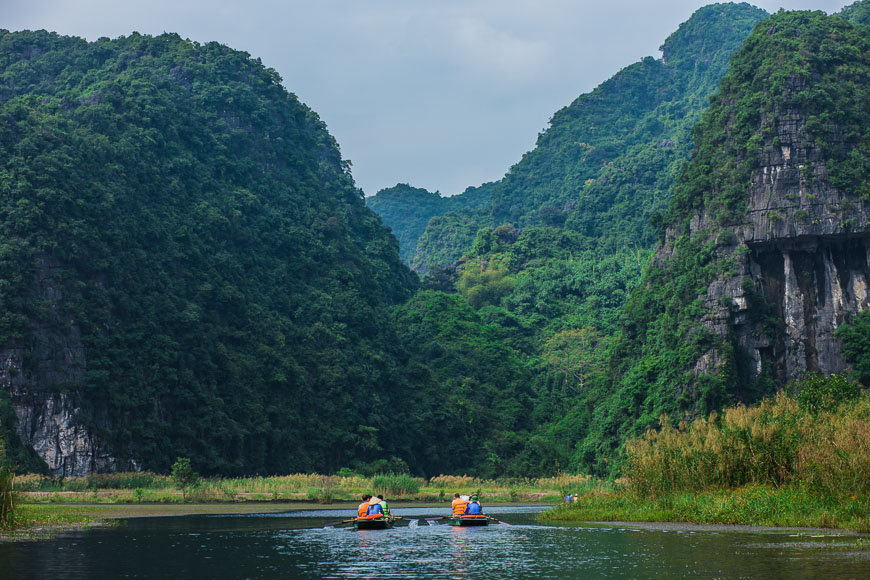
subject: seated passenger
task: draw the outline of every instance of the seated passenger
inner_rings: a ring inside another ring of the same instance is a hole
[[[482,515],[482,509],[478,499],[478,495],[472,495],[464,510],[464,515]]]
[[[371,498],[368,505],[367,514],[367,518],[376,518],[384,516],[384,511],[380,502],[379,498]]]
[[[380,505],[382,509],[382,513],[386,516],[391,517],[391,514],[389,506],[382,494],[378,494],[377,497],[372,500],[373,501],[377,500]]]
[[[462,515],[465,511],[468,502],[461,497],[459,493],[455,493],[454,498],[452,502],[452,515],[455,516]]]
[[[367,515],[369,506],[369,501],[372,496],[368,494],[364,494],[362,497],[363,502],[358,506],[358,518],[363,518]]]

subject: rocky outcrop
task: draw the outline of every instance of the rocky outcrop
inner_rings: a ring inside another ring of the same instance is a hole
[[[717,228],[708,214],[698,215],[689,226],[695,234],[706,230],[717,237],[719,255],[729,266],[725,274],[710,284],[706,292],[704,326],[717,335],[735,340],[749,358],[745,372],[754,381],[768,368],[780,385],[811,370],[829,374],[846,370],[835,331],[851,313],[870,307],[870,206],[857,196],[831,187],[822,151],[806,133],[806,120],[798,111],[786,111],[777,116],[775,133],[765,147],[760,166],[753,173],[747,194],[748,202],[743,223],[730,229]],[[717,348],[709,350],[695,365],[694,374],[714,373],[726,362]]]
[[[23,443],[32,447],[46,463],[52,475],[66,477],[84,476],[94,472],[109,472],[119,470],[136,470],[138,466],[132,457],[120,462],[110,453],[107,445],[96,436],[94,427],[106,426],[84,412],[79,393],[84,383],[87,364],[79,328],[75,321],[60,321],[59,306],[64,297],[54,279],[60,265],[51,259],[40,259],[37,268],[36,290],[43,307],[42,321],[37,323],[26,344],[10,345],[0,351],[0,387],[7,391],[18,419],[17,432]]]

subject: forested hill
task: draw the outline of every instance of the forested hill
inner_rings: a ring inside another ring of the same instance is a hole
[[[201,472],[221,474],[335,469],[351,461],[409,454],[399,425],[386,412],[404,390],[388,307],[413,295],[417,278],[399,261],[396,241],[368,208],[347,171],[336,144],[317,115],[283,88],[278,74],[249,55],[215,43],[197,44],[168,33],[157,37],[139,35],[89,42],[48,32],[0,32],[0,417],[13,452],[19,435],[39,450],[56,475],[138,467],[165,471],[178,455],[190,457]],[[23,453],[17,454],[20,469],[32,466]]]
[[[418,240],[423,233],[430,218],[461,210],[476,210],[489,205],[491,184],[487,183],[477,187],[469,187],[461,194],[444,198],[437,192],[433,193],[421,188],[416,188],[406,184],[398,184],[393,187],[380,190],[376,195],[366,198],[367,205],[381,217],[384,224],[390,227],[400,243],[400,258],[408,264],[416,249]],[[467,246],[472,242],[477,230],[473,230],[467,240]]]
[[[866,289],[870,281],[870,164],[870,29],[821,12],[779,12],[757,27],[733,61],[709,110],[695,129],[696,152],[681,174],[669,209],[665,242],[623,311],[620,331],[610,361],[607,393],[599,403],[587,439],[610,439],[610,445],[655,423],[659,414],[701,416],[726,404],[754,402],[806,373],[845,373],[855,364],[867,384],[868,326],[850,329],[857,313],[870,308]],[[867,9],[867,0],[852,9]]]
[[[553,115],[548,129],[538,137],[537,145],[492,186],[490,202],[484,208],[458,211],[433,220],[413,251],[413,241],[403,242],[403,252],[415,252],[410,262],[413,269],[424,274],[437,265],[451,264],[469,250],[474,237],[467,232],[503,225],[519,228],[540,226],[563,228],[582,235],[592,244],[612,252],[619,248],[652,247],[657,239],[652,217],[666,209],[674,178],[683,162],[688,159],[692,144],[690,132],[727,69],[728,60],[758,22],[768,16],[763,10],[744,4],[713,4],[700,9],[663,42],[661,59],[647,57],[622,70],[588,94],[583,95]],[[415,201],[407,197],[407,204],[415,206]]]

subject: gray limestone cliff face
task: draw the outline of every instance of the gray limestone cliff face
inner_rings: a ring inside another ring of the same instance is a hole
[[[36,292],[49,315],[45,317],[49,322],[37,322],[32,333],[21,344],[7,345],[0,349],[0,388],[7,390],[18,419],[17,432],[23,443],[32,447],[47,464],[52,476],[79,477],[95,472],[110,472],[118,470],[136,470],[138,465],[130,458],[120,462],[110,453],[108,447],[95,433],[95,428],[105,427],[105,421],[96,421],[83,406],[79,392],[84,383],[87,364],[79,328],[74,321],[57,321],[57,307],[63,297],[58,285],[54,282],[58,263],[42,258],[37,267]]]
[[[726,274],[710,284],[703,298],[706,314],[702,323],[716,334],[734,340],[747,356],[744,373],[755,382],[766,368],[780,385],[810,370],[828,374],[847,370],[835,331],[853,313],[870,307],[870,206],[856,195],[831,187],[822,153],[805,131],[805,120],[794,110],[777,116],[775,137],[766,144],[760,166],[752,175],[745,218],[741,224],[725,230],[714,225],[709,215],[699,214],[691,223],[692,232],[706,231],[716,236],[718,254],[731,265]],[[698,360],[693,374],[714,373],[726,362],[714,348]],[[657,259],[665,260],[672,251],[667,243]],[[668,239],[673,240],[675,232],[669,232]]]

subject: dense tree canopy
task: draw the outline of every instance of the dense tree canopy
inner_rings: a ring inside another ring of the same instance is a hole
[[[32,389],[77,390],[87,403],[91,423],[119,457],[137,457],[148,468],[166,470],[176,456],[190,457],[198,469],[208,473],[284,472],[338,467],[355,457],[391,453],[391,421],[379,408],[389,407],[402,387],[388,306],[412,295],[416,277],[398,262],[396,241],[366,207],[342,160],[337,146],[318,117],[281,86],[278,75],[248,55],[214,43],[199,45],[169,34],[88,41],[42,32],[0,33],[0,197],[0,346],[25,350]],[[39,358],[79,342],[83,345],[82,377],[40,382]],[[357,434],[362,428],[377,433],[374,445]]]

